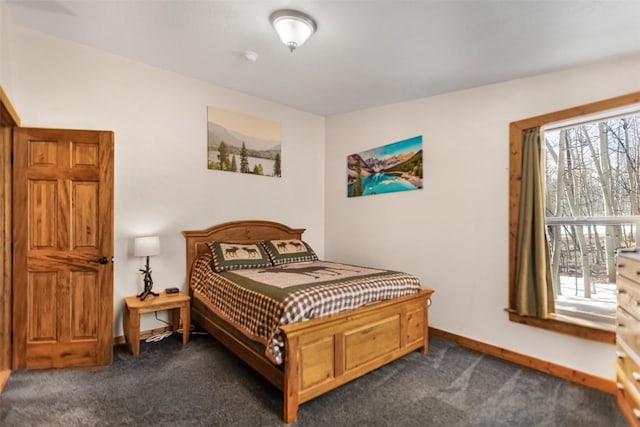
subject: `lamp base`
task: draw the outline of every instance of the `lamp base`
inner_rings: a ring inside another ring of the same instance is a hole
[[[137,297],[142,301],[144,301],[147,296],[150,295],[155,296],[159,296],[159,294],[155,292],[154,292],[150,289],[148,289],[137,295]]]
[[[159,296],[159,294],[152,291],[153,284],[153,280],[151,276],[151,271],[149,263],[149,256],[147,256],[146,261],[145,268],[138,270],[143,273],[144,279],[143,278],[144,284],[144,291],[136,296],[143,301],[148,295]]]

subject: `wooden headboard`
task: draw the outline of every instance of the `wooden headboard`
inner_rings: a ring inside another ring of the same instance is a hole
[[[242,243],[250,243],[272,239],[302,239],[302,235],[305,229],[294,229],[282,224],[276,222],[260,220],[243,220],[224,223],[212,226],[206,229],[201,230],[181,231],[186,240],[186,273],[187,271],[186,284],[190,294],[189,285],[192,267],[194,262],[198,256],[209,251],[206,243],[210,241],[220,241]]]

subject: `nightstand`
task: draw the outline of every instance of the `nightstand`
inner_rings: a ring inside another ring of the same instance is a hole
[[[173,331],[177,331],[181,320],[183,332],[183,344],[187,343],[189,338],[190,320],[190,296],[181,292],[172,294],[168,294],[164,291],[158,296],[148,296],[143,302],[135,296],[131,296],[124,299],[125,305],[125,311],[123,317],[123,327],[126,341],[129,343],[131,350],[134,356],[139,355],[140,347],[140,314],[149,313],[164,310],[171,310],[172,314],[172,325]]]

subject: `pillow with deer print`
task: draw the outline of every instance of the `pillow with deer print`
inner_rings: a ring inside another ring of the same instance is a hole
[[[318,261],[318,258],[312,248],[305,242],[301,240],[291,239],[285,239],[281,240],[266,240],[261,242],[269,256],[274,266],[288,263]]]
[[[272,267],[272,264],[269,257],[260,243],[254,243],[250,244],[227,242],[212,241],[207,243],[213,257],[212,268],[215,272],[220,272],[237,269],[262,268]]]

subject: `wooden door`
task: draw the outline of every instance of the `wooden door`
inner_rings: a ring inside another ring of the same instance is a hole
[[[113,275],[113,132],[53,129],[16,128],[14,132],[14,205],[13,368],[44,368],[109,364],[112,358]]]

